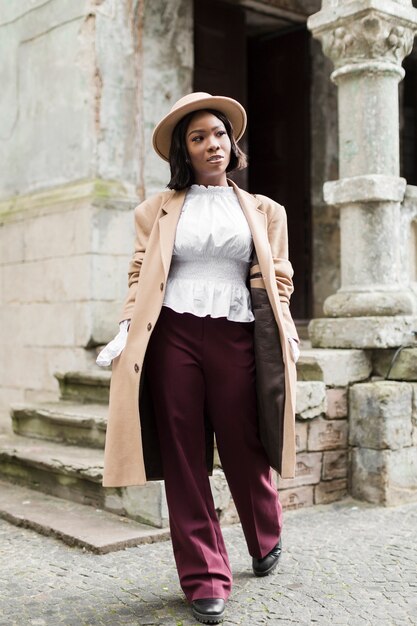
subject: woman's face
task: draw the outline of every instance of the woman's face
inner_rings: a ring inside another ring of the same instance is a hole
[[[186,131],[186,145],[194,173],[196,183],[203,185],[220,185],[227,186],[226,169],[230,161],[231,147],[231,142],[222,121],[214,115],[205,111],[200,111],[193,116]]]

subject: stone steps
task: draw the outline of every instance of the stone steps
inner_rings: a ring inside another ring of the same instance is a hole
[[[0,517],[16,525],[32,529],[44,535],[56,537],[69,545],[83,548],[99,554],[103,554],[141,544],[165,540],[169,538],[169,530],[156,528],[133,521],[125,517],[121,517],[96,508],[85,506],[41,493],[27,488],[0,481]]]
[[[109,389],[110,385],[111,371],[102,369],[97,366],[95,370],[81,371],[75,371],[63,373],[56,373],[55,376],[59,383],[61,398],[65,400],[80,402],[87,402],[107,404],[109,399]]]
[[[10,500],[7,516],[20,522],[38,528],[48,527],[48,517],[43,505],[30,515],[26,515],[24,504],[12,500],[13,488],[29,488],[40,498],[47,497],[62,499],[62,510],[70,510],[71,505],[77,508],[76,517],[82,514],[80,507],[85,507],[85,515],[91,524],[96,509],[148,525],[150,538],[155,528],[168,527],[168,513],[163,483],[159,481],[152,481],[143,486],[103,488],[102,483],[104,455],[103,451],[107,417],[110,372],[98,369],[93,371],[57,374],[61,391],[61,400],[57,402],[15,405],[12,410],[13,435],[0,435],[0,478],[13,484],[7,492]],[[323,379],[323,368],[314,351],[304,350],[297,366],[299,377],[297,388],[297,415],[304,430],[300,438],[306,430],[304,422],[324,414],[326,403],[326,385]],[[211,479],[215,505],[223,522],[230,523],[237,519],[223,472],[216,468]],[[63,537],[69,535],[64,513],[57,513],[56,531],[50,531]],[[51,517],[56,509],[51,503]]]
[[[151,481],[143,486],[108,488],[102,487],[103,465],[104,457],[103,450],[70,445],[15,435],[0,435],[0,479],[73,502],[101,509],[158,528],[168,527],[168,512],[163,481]],[[211,481],[216,508],[225,524],[236,520],[236,515],[222,470],[215,469]]]
[[[60,402],[35,405],[31,404],[17,404],[12,407],[11,415],[13,430],[16,434],[45,440],[95,448],[103,448],[105,439],[107,412],[107,405],[101,404],[83,404],[64,400]]]
[[[153,482],[141,487],[116,488],[108,489],[102,487],[104,448],[110,379],[110,372],[98,369],[87,372],[71,372],[56,375],[61,388],[61,401],[52,403],[15,405],[11,412],[13,435],[0,434],[0,477],[8,482],[0,484],[0,515],[14,523],[56,536],[69,543],[86,547],[97,552],[104,552],[145,541],[153,541],[165,535],[169,520],[162,482]]]
[[[13,435],[0,435],[0,478],[26,487],[81,504],[85,504],[131,518],[137,521],[159,527],[166,527],[168,523],[168,516],[163,486],[160,481],[149,482],[146,486],[115,488],[103,488],[101,483],[103,474],[103,450],[67,445],[60,443]]]

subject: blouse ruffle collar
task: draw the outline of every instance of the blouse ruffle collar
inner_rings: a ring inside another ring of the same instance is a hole
[[[192,193],[207,194],[211,193],[220,194],[234,194],[234,189],[230,186],[218,186],[210,185],[206,186],[202,185],[194,184],[190,186],[190,190]]]

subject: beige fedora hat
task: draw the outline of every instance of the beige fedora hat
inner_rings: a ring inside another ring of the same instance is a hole
[[[232,125],[236,142],[242,137],[246,127],[246,114],[245,110],[241,104],[232,98],[221,96],[214,96],[205,92],[193,92],[179,99],[173,106],[168,114],[158,123],[153,132],[152,141],[155,150],[161,158],[168,161],[171,142],[172,133],[177,123],[186,115],[191,112],[203,109],[215,109],[226,115]]]

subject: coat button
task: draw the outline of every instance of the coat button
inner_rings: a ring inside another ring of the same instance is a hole
[[[147,326],[147,330],[150,331],[152,328],[152,324],[149,322]]]
[[[139,368],[140,369],[138,364],[136,362],[134,365],[134,370],[137,374],[139,372]]]
[[[162,281],[160,285],[160,289],[162,292],[164,288],[164,284]]]

